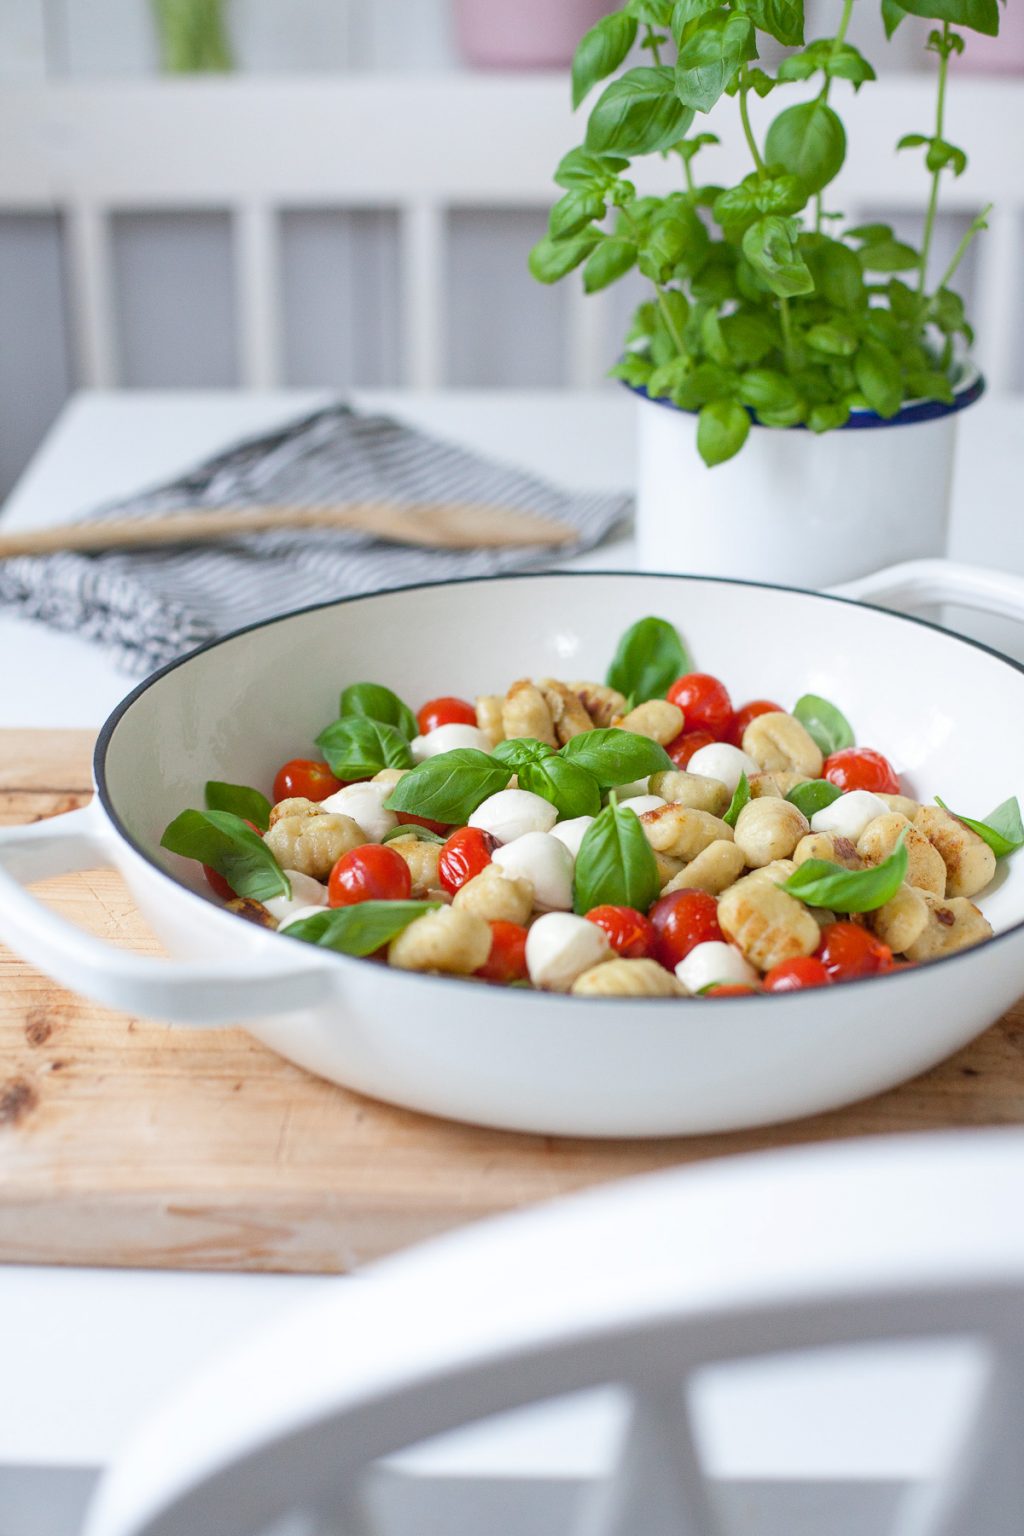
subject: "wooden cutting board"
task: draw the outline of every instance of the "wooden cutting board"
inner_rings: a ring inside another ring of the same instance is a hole
[[[65,992],[0,947],[0,1260],[206,1269],[338,1272],[464,1222],[626,1175],[723,1154],[866,1134],[1024,1122],[1024,1002],[968,1049],[926,1076],[862,1105],[780,1128],[719,1136],[618,1144],[511,1135],[453,1125],[378,1104],[307,1075],[237,1030],[191,1032],[113,1013]],[[21,823],[74,808],[90,798],[90,733],[0,731],[0,823]],[[63,914],[113,941],[144,952],[158,950],[118,876],[100,871],[51,880],[38,888]]]

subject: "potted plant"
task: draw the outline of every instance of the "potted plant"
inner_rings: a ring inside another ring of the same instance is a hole
[[[843,0],[836,35],[805,44],[802,0],[629,0],[585,34],[572,62],[573,105],[612,75],[591,109],[584,144],[564,157],[554,176],[565,193],[552,209],[548,234],[530,253],[532,275],[548,284],[581,267],[585,290],[594,293],[637,269],[653,288],[637,311],[614,373],[641,396],[637,520],[640,559],[645,566],[823,585],[891,562],[944,551],[956,412],[979,396],[983,383],[961,353],[973,337],[953,277],[985,214],[975,220],[937,280],[929,269],[941,183],[966,168],[966,154],[944,136],[950,61],[964,49],[960,27],[995,36],[999,21],[997,0],[880,0],[889,37],[908,13],[936,20],[927,45],[937,60],[936,111],[930,130],[905,134],[897,147],[923,156],[931,189],[920,244],[912,247],[882,223],[848,227],[830,201],[830,186],[843,165],[848,138],[833,98],[875,80],[874,68],[846,39],[854,0]],[[749,155],[750,173],[728,188],[705,182],[699,168],[715,139],[699,122],[723,96],[731,96]],[[679,166],[679,191],[644,196],[631,178],[634,159],[659,154]],[[814,94],[778,111],[760,143],[751,124],[750,98],[780,95],[801,82]],[[764,33],[788,50],[772,74],[756,64]]]

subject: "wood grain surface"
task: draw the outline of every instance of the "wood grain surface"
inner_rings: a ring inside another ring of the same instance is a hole
[[[842,1137],[951,1127],[1024,1123],[1024,1002],[966,1050],[922,1078],[858,1106],[771,1130],[637,1143],[601,1143],[513,1135],[457,1126],[379,1104],[314,1078],[269,1052],[240,1029],[190,1032],[113,1013],[68,994],[0,947],[0,1261],[336,1273],[466,1221],[630,1174],[714,1156]],[[0,732],[0,822],[20,823],[73,808],[90,798],[88,732]],[[158,949],[117,875],[103,871],[51,880],[37,888],[61,913],[118,943],[149,952]]]

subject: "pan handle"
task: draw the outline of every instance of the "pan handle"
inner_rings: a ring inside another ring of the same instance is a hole
[[[935,603],[951,603],[967,608],[1024,622],[1024,578],[1003,571],[938,558],[913,561],[895,565],[828,589],[834,595],[897,608],[916,608]]]
[[[316,1006],[335,995],[336,969],[313,949],[297,943],[265,946],[259,930],[238,937],[246,946],[228,960],[181,962],[134,954],[84,932],[49,909],[27,891],[26,884],[58,875],[118,865],[116,840],[96,804],[31,825],[0,828],[0,939],[47,975],[72,990],[116,1009],[168,1022],[195,1025],[224,1025]]]

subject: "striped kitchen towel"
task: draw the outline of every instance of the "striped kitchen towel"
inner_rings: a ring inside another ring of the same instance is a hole
[[[111,650],[124,671],[142,675],[233,629],[310,604],[404,584],[543,567],[551,561],[550,551],[525,549],[431,550],[386,544],[360,532],[304,530],[254,534],[212,545],[82,555],[70,553],[0,560],[0,602],[56,628],[76,632]],[[566,555],[589,548],[631,513],[631,499],[620,494],[568,493],[517,469],[490,461],[384,416],[364,414],[339,404],[225,451],[171,483],[97,511],[91,518],[161,515],[178,509],[268,504],[311,505],[366,499],[480,502],[547,515],[579,530]]]

